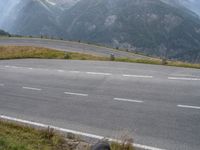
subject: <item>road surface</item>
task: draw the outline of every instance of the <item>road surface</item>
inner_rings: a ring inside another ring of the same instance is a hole
[[[49,124],[63,128],[99,135],[107,137],[118,138],[122,135],[127,134],[134,138],[135,142],[141,144],[169,150],[200,150],[200,70],[181,68],[139,64],[108,62],[81,61],[61,60],[42,60],[28,59],[26,60],[8,60],[0,61],[0,114],[27,120]]]

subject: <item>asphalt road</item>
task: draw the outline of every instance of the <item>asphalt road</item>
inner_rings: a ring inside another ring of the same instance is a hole
[[[37,46],[42,47],[51,48],[63,51],[75,52],[79,52],[89,54],[99,55],[104,56],[110,56],[110,54],[114,54],[117,57],[137,58],[147,58],[149,57],[135,54],[128,52],[116,50],[108,48],[91,45],[75,42],[54,40],[50,40],[31,38],[1,38],[0,41],[0,45],[8,45],[27,46]]]
[[[107,137],[118,138],[122,135],[127,134],[134,138],[135,142],[137,143],[164,149],[177,150],[200,150],[200,70],[150,65],[109,62],[77,61],[53,60],[30,60],[18,60],[0,61],[0,114],[17,118],[39,122],[73,130],[90,133]]]

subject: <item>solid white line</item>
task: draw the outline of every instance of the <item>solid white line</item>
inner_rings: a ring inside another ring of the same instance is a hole
[[[132,75],[124,74],[123,77],[128,77],[141,78],[153,78],[153,76],[149,76],[141,75]]]
[[[93,134],[83,132],[67,129],[54,126],[50,125],[48,125],[44,124],[31,121],[24,120],[12,117],[9,117],[4,115],[0,115],[0,119],[5,119],[3,120],[18,122],[23,124],[30,125],[35,127],[48,128],[54,129],[54,130],[66,133],[71,133],[73,134],[82,136],[96,139],[100,140],[105,139],[105,137]],[[154,147],[138,144],[133,144],[133,146],[140,149],[151,150],[163,150],[165,149],[161,149]],[[120,141],[115,139],[107,138],[110,141],[122,142]]]
[[[195,106],[183,105],[177,105],[177,107],[186,108],[196,109],[200,109],[200,107],[199,106]]]
[[[200,81],[200,78],[190,78],[176,77],[168,77],[168,79],[173,80],[180,80],[193,81]]]
[[[68,92],[64,92],[65,94],[70,95],[82,96],[86,96],[84,97],[88,96],[88,94],[76,93]]]
[[[41,91],[42,90],[38,88],[26,87],[21,87],[24,89],[33,90],[37,91]]]
[[[111,74],[110,73],[106,73],[94,72],[86,72],[87,74],[96,75],[103,75],[110,76]]]
[[[121,101],[128,102],[141,103],[145,103],[143,101],[139,100],[126,99],[122,98],[114,98],[115,101]]]
[[[4,84],[0,83],[0,86],[4,86]]]

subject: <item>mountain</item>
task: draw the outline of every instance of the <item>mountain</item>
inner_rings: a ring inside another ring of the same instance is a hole
[[[94,0],[85,0],[79,2],[73,7],[65,12],[62,17],[63,23],[62,23],[65,27],[66,37],[75,40],[79,39],[80,40],[111,45],[114,47],[119,47],[131,50],[132,51],[138,51],[149,55],[165,57],[172,59],[185,60],[192,62],[200,62],[200,20],[194,13],[182,7],[174,7],[158,0]]]
[[[15,11],[14,9],[17,4],[18,6],[18,4],[20,0],[0,0],[0,17],[1,15],[0,22],[0,28],[7,30],[9,30],[10,25],[14,23],[16,19],[17,13],[17,8]]]
[[[5,29],[11,33],[25,35],[44,35],[62,37],[66,39],[79,40],[87,42],[99,43],[105,45],[127,49],[130,51],[139,52],[149,55],[193,62],[200,62],[200,21],[199,16],[190,10],[187,1],[189,0],[140,0],[104,0],[16,0],[15,4],[12,0],[7,0],[7,4],[6,2],[3,8],[0,2],[0,15],[4,14],[4,19],[0,19],[0,28]],[[4,8],[5,6],[10,9]],[[5,9],[2,11],[1,8]]]
[[[171,3],[169,4],[176,5],[180,5],[185,7],[189,9],[194,12],[200,16],[200,1],[198,0],[161,0],[164,2]]]
[[[57,20],[61,12],[60,8],[59,8],[52,3],[48,1],[44,0],[22,0],[15,6],[15,10],[18,9],[16,20],[12,25],[9,30],[13,33],[15,34],[30,35],[48,35],[61,36],[62,31],[59,26],[59,22]]]
[[[8,36],[11,35],[7,32],[4,32],[6,31],[0,29],[0,36]]]

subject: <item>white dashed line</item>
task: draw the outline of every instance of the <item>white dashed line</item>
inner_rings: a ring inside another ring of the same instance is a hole
[[[31,90],[40,91],[42,90],[38,88],[28,87],[21,87],[24,89]]]
[[[68,71],[71,73],[80,73],[80,71]]]
[[[64,72],[64,70],[56,70],[59,72]]]
[[[200,81],[200,78],[190,78],[176,77],[168,77],[169,80],[179,80],[192,81]]]
[[[110,73],[106,73],[94,72],[86,72],[87,74],[94,75],[101,75],[110,76],[111,74]]]
[[[5,85],[1,83],[0,82],[0,86],[3,87]]]
[[[123,77],[128,77],[141,78],[153,78],[153,76],[149,76],[141,75],[132,75],[124,74]]]
[[[120,142],[118,143],[122,142],[116,139],[108,138],[106,138],[103,136],[93,134],[79,131],[68,129],[58,127],[54,126],[41,123],[25,120],[20,119],[16,118],[3,115],[0,115],[0,119],[3,119],[7,121],[12,121],[25,124],[28,125],[30,125],[34,127],[49,128],[65,133],[70,133],[81,136],[86,137],[92,138],[100,140],[104,139],[108,139],[109,141]],[[165,150],[163,149],[158,148],[145,145],[141,145],[141,144],[134,143],[133,146],[139,149],[152,150]]]
[[[199,109],[200,109],[200,107],[199,106],[195,106],[183,105],[177,105],[177,107],[184,108]]]
[[[69,95],[82,96],[86,96],[84,97],[88,96],[88,94],[76,93],[68,92],[64,92],[65,94]]]
[[[119,101],[128,102],[141,103],[145,103],[143,101],[139,100],[126,99],[122,98],[114,98],[115,101]]]
[[[4,66],[7,68],[12,68],[17,69],[21,67],[13,66]]]
[[[33,68],[29,67],[23,67],[11,66],[4,66],[7,68],[20,69],[26,69],[33,70]]]

